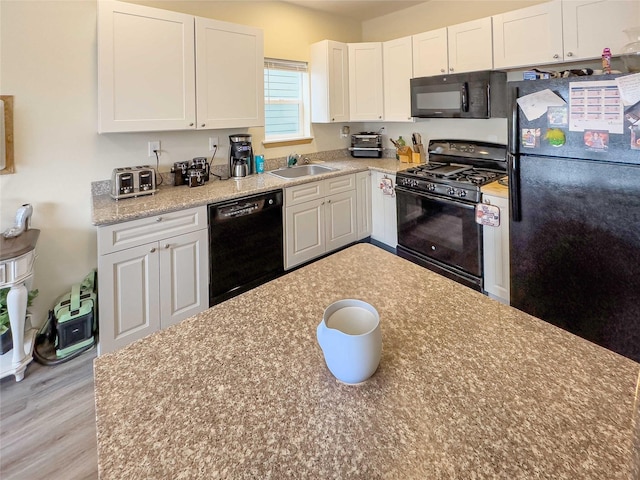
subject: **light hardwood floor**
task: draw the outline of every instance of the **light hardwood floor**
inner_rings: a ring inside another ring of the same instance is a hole
[[[24,380],[16,383],[14,375],[0,380],[0,479],[5,480],[29,480],[46,479],[50,480],[93,479],[98,478],[93,365],[97,350],[93,348],[74,359],[56,366],[43,366],[33,361],[27,368]]]

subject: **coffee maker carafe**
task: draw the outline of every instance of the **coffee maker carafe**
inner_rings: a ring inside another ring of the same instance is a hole
[[[229,136],[230,144],[229,167],[229,175],[233,178],[240,178],[245,177],[254,173],[253,168],[253,154],[251,142],[251,135],[247,134],[234,134]]]

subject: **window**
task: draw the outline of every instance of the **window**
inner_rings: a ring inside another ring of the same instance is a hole
[[[309,86],[307,68],[307,64],[302,62],[274,59],[265,59],[264,68],[265,96],[265,142],[281,142],[301,139],[310,137],[309,92]]]

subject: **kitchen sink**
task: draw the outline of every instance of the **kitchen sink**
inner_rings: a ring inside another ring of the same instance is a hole
[[[301,165],[292,167],[277,169],[279,170],[269,171],[268,173],[281,178],[290,179],[306,176],[312,176],[335,171],[338,169],[317,165]]]

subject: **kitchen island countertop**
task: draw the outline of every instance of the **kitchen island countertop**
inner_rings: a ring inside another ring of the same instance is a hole
[[[406,479],[495,478],[637,479],[640,472],[637,390],[640,365],[371,245],[359,244],[312,263],[94,361],[100,479],[145,478],[207,478]],[[327,369],[316,341],[316,328],[327,305],[341,298],[359,298],[375,306],[381,317],[383,352],[378,371],[365,383],[353,387],[338,382]]]
[[[212,176],[210,181],[201,186],[191,188],[186,186],[161,185],[155,194],[123,199],[117,201],[111,198],[108,191],[98,194],[92,194],[92,223],[97,226],[117,223],[208,204],[254,194],[258,194],[272,190],[346,174],[369,170],[370,169],[392,174],[415,165],[388,158],[357,158],[345,157],[323,162],[320,164],[338,169],[336,171],[319,175],[302,177],[295,179],[282,179],[268,173],[256,174],[240,179],[219,180]]]

